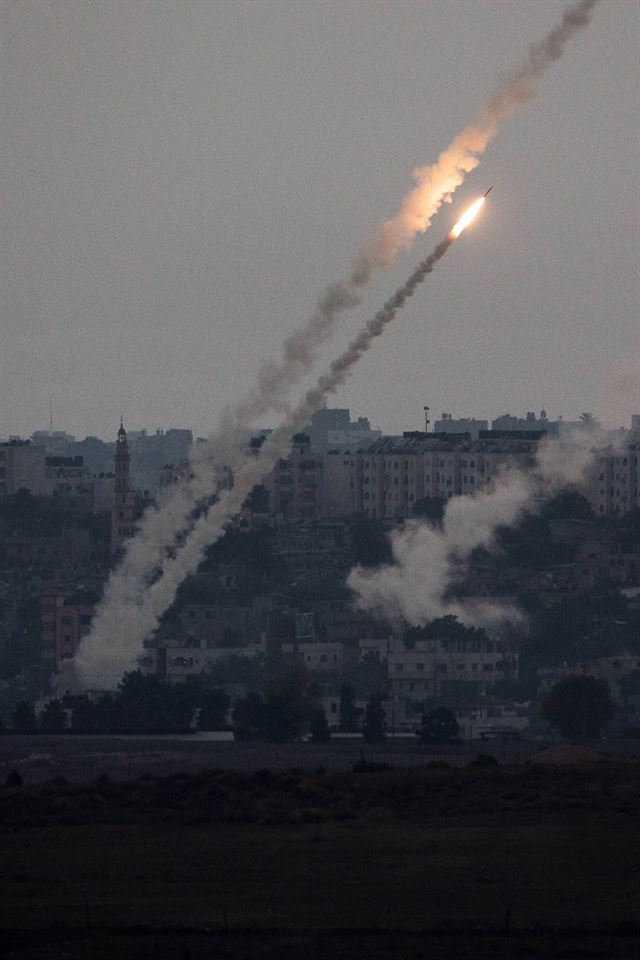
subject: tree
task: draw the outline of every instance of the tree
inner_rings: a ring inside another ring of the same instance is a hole
[[[355,695],[353,686],[348,683],[343,683],[340,691],[339,722],[339,729],[341,733],[353,733],[358,731],[358,718],[355,703]]]
[[[215,689],[203,692],[200,703],[199,726],[201,730],[225,730],[229,728],[226,719],[226,714],[230,704],[230,699],[224,691]]]
[[[459,725],[453,713],[449,710],[443,707],[439,707],[424,714],[422,720],[421,741],[431,743],[444,743],[449,742],[457,738],[459,733]]]
[[[61,700],[57,699],[51,699],[46,705],[40,716],[40,722],[43,729],[49,732],[59,732],[65,729],[66,725],[66,713]]]
[[[25,701],[22,701],[17,704],[13,713],[12,725],[15,732],[24,733],[33,733],[36,729],[36,717],[34,708],[32,704]]]
[[[385,712],[382,706],[381,697],[377,694],[371,694],[368,701],[366,709],[363,727],[363,735],[366,742],[371,744],[375,744],[383,742],[385,738]]]
[[[73,697],[71,704],[72,710],[71,725],[73,732],[89,733],[96,732],[97,728],[97,712],[94,705],[87,695]]]
[[[117,732],[164,733],[183,731],[190,728],[195,706],[193,690],[186,685],[177,686],[155,676],[146,676],[137,670],[124,675],[119,685],[117,693],[111,704],[114,724]]]
[[[261,693],[251,692],[235,703],[233,714],[233,726],[236,739],[246,741],[260,739],[263,728],[264,697]]]
[[[307,730],[314,712],[317,708],[318,691],[316,685],[303,665],[295,665],[271,682],[265,694],[251,693],[242,700],[237,702],[234,711],[234,728],[239,739],[261,739],[266,741],[282,743],[294,740]]]
[[[312,715],[310,726],[310,732],[314,743],[325,743],[330,741],[330,732],[324,709],[320,708]]]
[[[375,651],[368,651],[358,665],[355,680],[358,696],[366,696],[372,693],[384,694],[388,686],[388,668],[386,659],[381,659]]]
[[[311,718],[318,706],[318,687],[307,669],[301,664],[296,664],[270,682],[265,699],[264,730],[265,738],[277,742],[285,742],[296,738],[308,730]]]
[[[540,715],[558,729],[563,736],[574,738],[599,736],[607,723],[612,717],[614,712],[611,696],[606,681],[583,675],[569,675],[557,683],[548,693],[542,704]]]

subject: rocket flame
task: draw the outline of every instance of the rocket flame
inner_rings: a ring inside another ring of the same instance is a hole
[[[451,235],[457,239],[464,229],[471,223],[478,213],[485,202],[485,197],[481,196],[474,204],[472,204],[454,226],[451,231]]]

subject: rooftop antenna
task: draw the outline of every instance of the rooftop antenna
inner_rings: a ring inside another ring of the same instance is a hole
[[[429,410],[430,410],[429,406],[424,406],[425,420],[425,433],[428,433],[428,429],[430,421],[429,418]]]
[[[53,432],[53,417],[52,398],[50,395],[49,404],[49,453],[52,454],[53,450],[53,440],[52,436]]]

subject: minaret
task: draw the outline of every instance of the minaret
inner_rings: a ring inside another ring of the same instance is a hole
[[[115,501],[112,510],[111,539],[111,553],[115,555],[120,549],[125,539],[133,535],[134,531],[134,504],[129,472],[130,459],[127,440],[127,436],[121,417],[121,423],[117,434],[115,460]]]

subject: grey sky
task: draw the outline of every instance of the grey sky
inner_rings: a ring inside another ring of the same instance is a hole
[[[348,272],[351,257],[397,209],[416,165],[430,162],[471,119],[502,71],[518,64],[528,44],[542,38],[566,4],[555,0],[234,0],[228,3],[211,0],[4,0],[2,7],[3,328],[0,355],[0,433],[27,433],[47,426],[49,396],[53,396],[57,425],[78,434],[112,435],[122,409],[129,427],[192,426],[201,434],[215,426],[220,407],[250,384],[258,365],[311,310],[321,288]],[[612,0],[595,9],[594,22],[576,37],[542,81],[538,98],[505,123],[478,168],[409,253],[375,279],[361,308],[348,315],[324,356],[328,360],[435,245],[470,199],[496,184],[480,221],[464,236],[358,368],[336,401],[391,431],[421,426],[423,404],[458,415],[488,416],[534,409],[571,418],[589,408],[616,426],[640,409],[640,330],[638,140],[640,5],[636,0]]]

